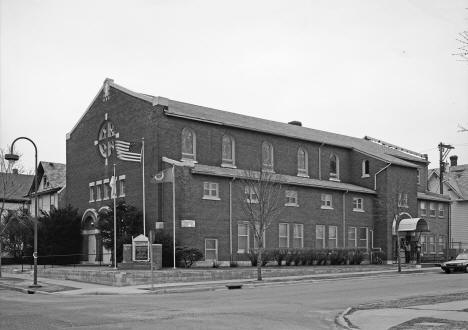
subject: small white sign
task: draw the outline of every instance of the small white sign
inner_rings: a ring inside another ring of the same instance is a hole
[[[156,222],[155,225],[155,229],[164,229],[164,222]]]
[[[181,227],[195,227],[195,220],[181,220]]]

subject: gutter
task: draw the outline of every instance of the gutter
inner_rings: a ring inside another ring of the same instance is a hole
[[[376,192],[377,188],[377,175],[388,168],[388,167],[392,165],[392,163],[388,163],[387,166],[384,167],[380,170],[374,175],[374,189]]]

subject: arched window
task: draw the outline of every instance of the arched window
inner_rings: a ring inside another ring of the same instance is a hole
[[[262,170],[269,171],[273,171],[274,167],[273,154],[273,147],[270,143],[266,142],[263,142],[262,147]]]
[[[297,160],[298,176],[308,176],[308,156],[307,151],[300,147],[298,150],[297,155]]]
[[[330,157],[330,179],[340,180],[339,179],[339,159],[336,155],[332,154]]]
[[[196,135],[191,129],[185,128],[182,131],[181,137],[182,147],[182,159],[189,160],[196,160]]]
[[[362,165],[362,177],[369,177],[370,175],[369,165],[369,161],[367,160],[363,160]]]
[[[235,166],[235,142],[233,138],[227,135],[224,135],[222,139],[222,165],[227,166]]]

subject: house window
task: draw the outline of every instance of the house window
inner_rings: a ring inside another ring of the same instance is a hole
[[[420,215],[422,216],[426,216],[427,214],[426,206],[426,202],[422,201],[420,203]]]
[[[407,208],[408,206],[408,197],[407,193],[399,193],[398,196],[398,207],[403,207]]]
[[[245,198],[247,203],[258,203],[258,195],[256,191],[255,187],[251,186],[246,186],[245,189]]]
[[[370,175],[369,164],[369,160],[363,160],[362,165],[362,178],[369,177]]]
[[[125,197],[126,191],[126,177],[125,175],[121,175],[120,177],[119,175],[119,197]]]
[[[285,223],[280,223],[279,226],[279,248],[288,248],[289,246],[289,224]]]
[[[235,166],[235,142],[233,138],[227,135],[224,135],[222,139],[222,166],[228,166],[226,167]]]
[[[205,260],[208,261],[214,261],[218,260],[218,240],[216,239],[205,239]]]
[[[353,211],[362,212],[364,211],[363,206],[363,199],[361,198],[353,198]]]
[[[330,157],[330,170],[329,177],[330,175],[330,180],[339,180],[339,159],[336,155],[332,154]]]
[[[219,195],[219,189],[218,183],[208,182],[204,182],[203,197],[203,199],[218,200],[220,200]]]
[[[428,247],[429,251],[428,252],[432,254],[435,254],[436,250],[435,244],[434,237],[433,235],[429,235],[428,238]]]
[[[446,248],[445,241],[445,236],[439,236],[438,239],[438,246],[437,248],[438,254],[444,254]]]
[[[430,208],[429,213],[430,217],[435,217],[436,215],[436,211],[435,204],[434,202],[430,202]]]
[[[332,203],[332,195],[330,194],[321,194],[321,208],[324,209],[331,209],[333,208]]]
[[[286,190],[285,193],[286,201],[285,206],[298,206],[298,196],[297,191],[290,190]]]
[[[102,199],[102,182],[101,180],[96,182],[96,201],[101,201]]]
[[[46,175],[44,175],[43,178],[43,188],[45,189],[49,187],[50,185]]]
[[[299,176],[308,177],[308,155],[306,151],[302,148],[299,148],[298,151],[297,155],[298,173],[297,175]]]
[[[420,182],[420,170],[418,167],[417,172],[417,183],[419,186]]]
[[[270,143],[266,142],[263,142],[262,147],[262,168],[263,170],[273,172],[274,167],[273,152],[273,147]]]
[[[367,227],[360,227],[359,230],[359,238],[358,247],[361,248],[366,248],[367,250],[368,244],[368,231]]]
[[[445,212],[444,211],[444,204],[440,203],[438,205],[438,209],[439,217],[444,217]]]
[[[182,131],[181,137],[182,141],[182,159],[185,160],[196,160],[196,135],[191,129],[185,128]]]
[[[356,248],[357,246],[357,228],[355,227],[348,227],[348,247]]]
[[[249,251],[249,224],[247,223],[238,223],[238,253],[245,253]]]
[[[105,179],[104,182],[103,187],[103,191],[104,197],[103,195],[103,200],[108,200],[109,198],[110,192],[109,179]]]
[[[303,248],[303,224],[294,224],[293,231],[293,248]]]
[[[55,196],[56,195],[52,194],[50,196],[50,206],[52,209],[52,206],[56,206],[55,201]]]
[[[337,238],[338,236],[337,231],[337,226],[329,226],[328,229],[328,248],[336,248],[337,246]]]
[[[325,226],[323,225],[316,225],[316,248],[325,248]]]
[[[89,183],[89,202],[94,202],[95,200],[95,193],[94,195],[95,188],[94,190],[95,183],[93,182],[91,183]]]

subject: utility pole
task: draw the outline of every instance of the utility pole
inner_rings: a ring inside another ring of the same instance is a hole
[[[454,149],[454,147],[450,145],[445,144],[441,142],[440,142],[438,146],[439,152],[439,157],[440,161],[439,166],[439,175],[440,183],[439,181],[440,189],[440,194],[443,194],[443,179],[445,168],[445,160],[447,156],[451,149]]]

